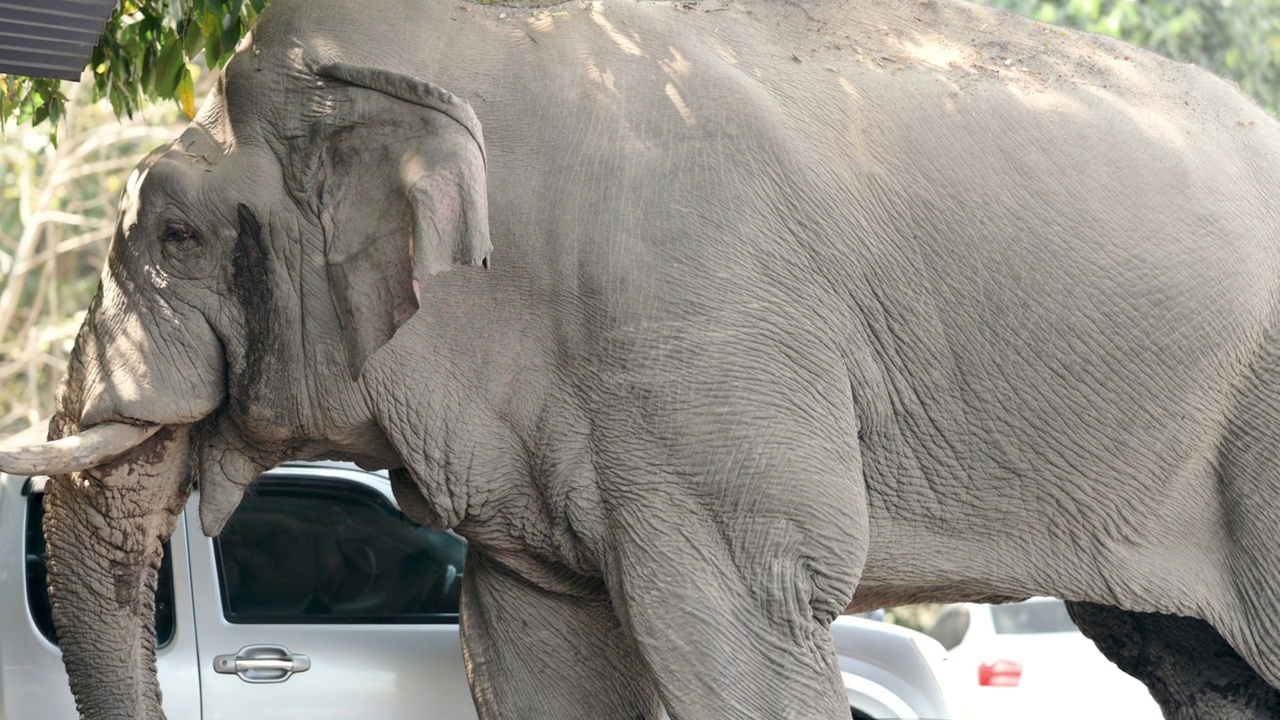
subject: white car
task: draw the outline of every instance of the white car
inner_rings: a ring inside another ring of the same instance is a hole
[[[968,689],[967,704],[974,717],[983,720],[1045,720],[1091,718],[1114,718],[1126,720],[1160,720],[1163,716],[1146,687],[1110,662],[1070,619],[1063,601],[1053,598],[1034,598],[1021,602],[1001,605],[961,604],[946,606],[926,632],[948,649],[953,671],[961,672]]]
[[[207,539],[200,530],[197,495],[192,497],[167,548],[157,595],[157,658],[165,711],[172,720],[246,720],[372,718],[383,720],[462,720],[475,717],[458,638],[457,613],[466,546],[462,537],[417,526],[400,515],[385,476],[337,464],[283,466],[265,474],[246,497],[218,540]],[[44,540],[41,531],[43,482],[0,474],[0,720],[72,720],[77,717],[56,642],[45,584]],[[868,620],[841,618],[833,630],[852,716],[860,720],[898,718],[956,720],[939,683],[946,663],[943,648],[925,635]]]

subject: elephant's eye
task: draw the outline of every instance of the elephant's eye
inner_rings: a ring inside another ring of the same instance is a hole
[[[185,259],[201,252],[203,243],[196,231],[186,225],[168,225],[161,234],[161,240],[165,254],[174,259]]]
[[[165,268],[170,275],[181,278],[194,279],[206,276],[212,269],[212,258],[204,238],[192,227],[175,223],[165,227],[160,236]]]

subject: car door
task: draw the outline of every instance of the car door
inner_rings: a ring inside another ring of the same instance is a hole
[[[0,473],[0,537],[7,544],[0,554],[0,719],[71,720],[78,717],[58,646],[47,586],[47,558],[43,531],[45,477],[26,479]],[[165,554],[159,574],[156,599],[157,641],[156,663],[165,712],[169,718],[198,718],[200,693],[193,609],[187,590],[190,585],[187,565],[178,558],[186,558],[188,549],[185,528],[179,527],[165,547]]]
[[[272,718],[325,718],[450,719],[476,717],[463,668],[456,617],[466,543],[455,535],[429,530],[407,520],[393,504],[386,479],[358,470],[298,466],[278,469],[258,480],[217,540],[202,539],[197,512],[187,511],[200,666],[204,720]]]

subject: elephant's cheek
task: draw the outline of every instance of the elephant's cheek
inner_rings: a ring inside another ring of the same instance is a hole
[[[193,310],[180,314],[154,297],[138,296],[143,291],[134,289],[132,298],[119,286],[115,272],[107,272],[77,339],[69,371],[78,375],[80,413],[72,418],[83,428],[114,420],[166,425],[191,424],[209,415],[222,403],[226,390],[223,348],[212,328]]]
[[[186,429],[166,428],[132,456],[92,471],[53,479],[47,492],[45,528],[53,616],[71,686],[81,716],[88,718],[163,718],[155,664],[155,591],[163,544],[176,526],[175,508],[180,509],[187,493],[188,442]]]

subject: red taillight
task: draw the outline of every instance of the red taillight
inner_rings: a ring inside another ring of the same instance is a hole
[[[1022,663],[1004,659],[981,663],[978,667],[978,681],[980,686],[995,687],[1016,687],[1019,683],[1022,672]]]

